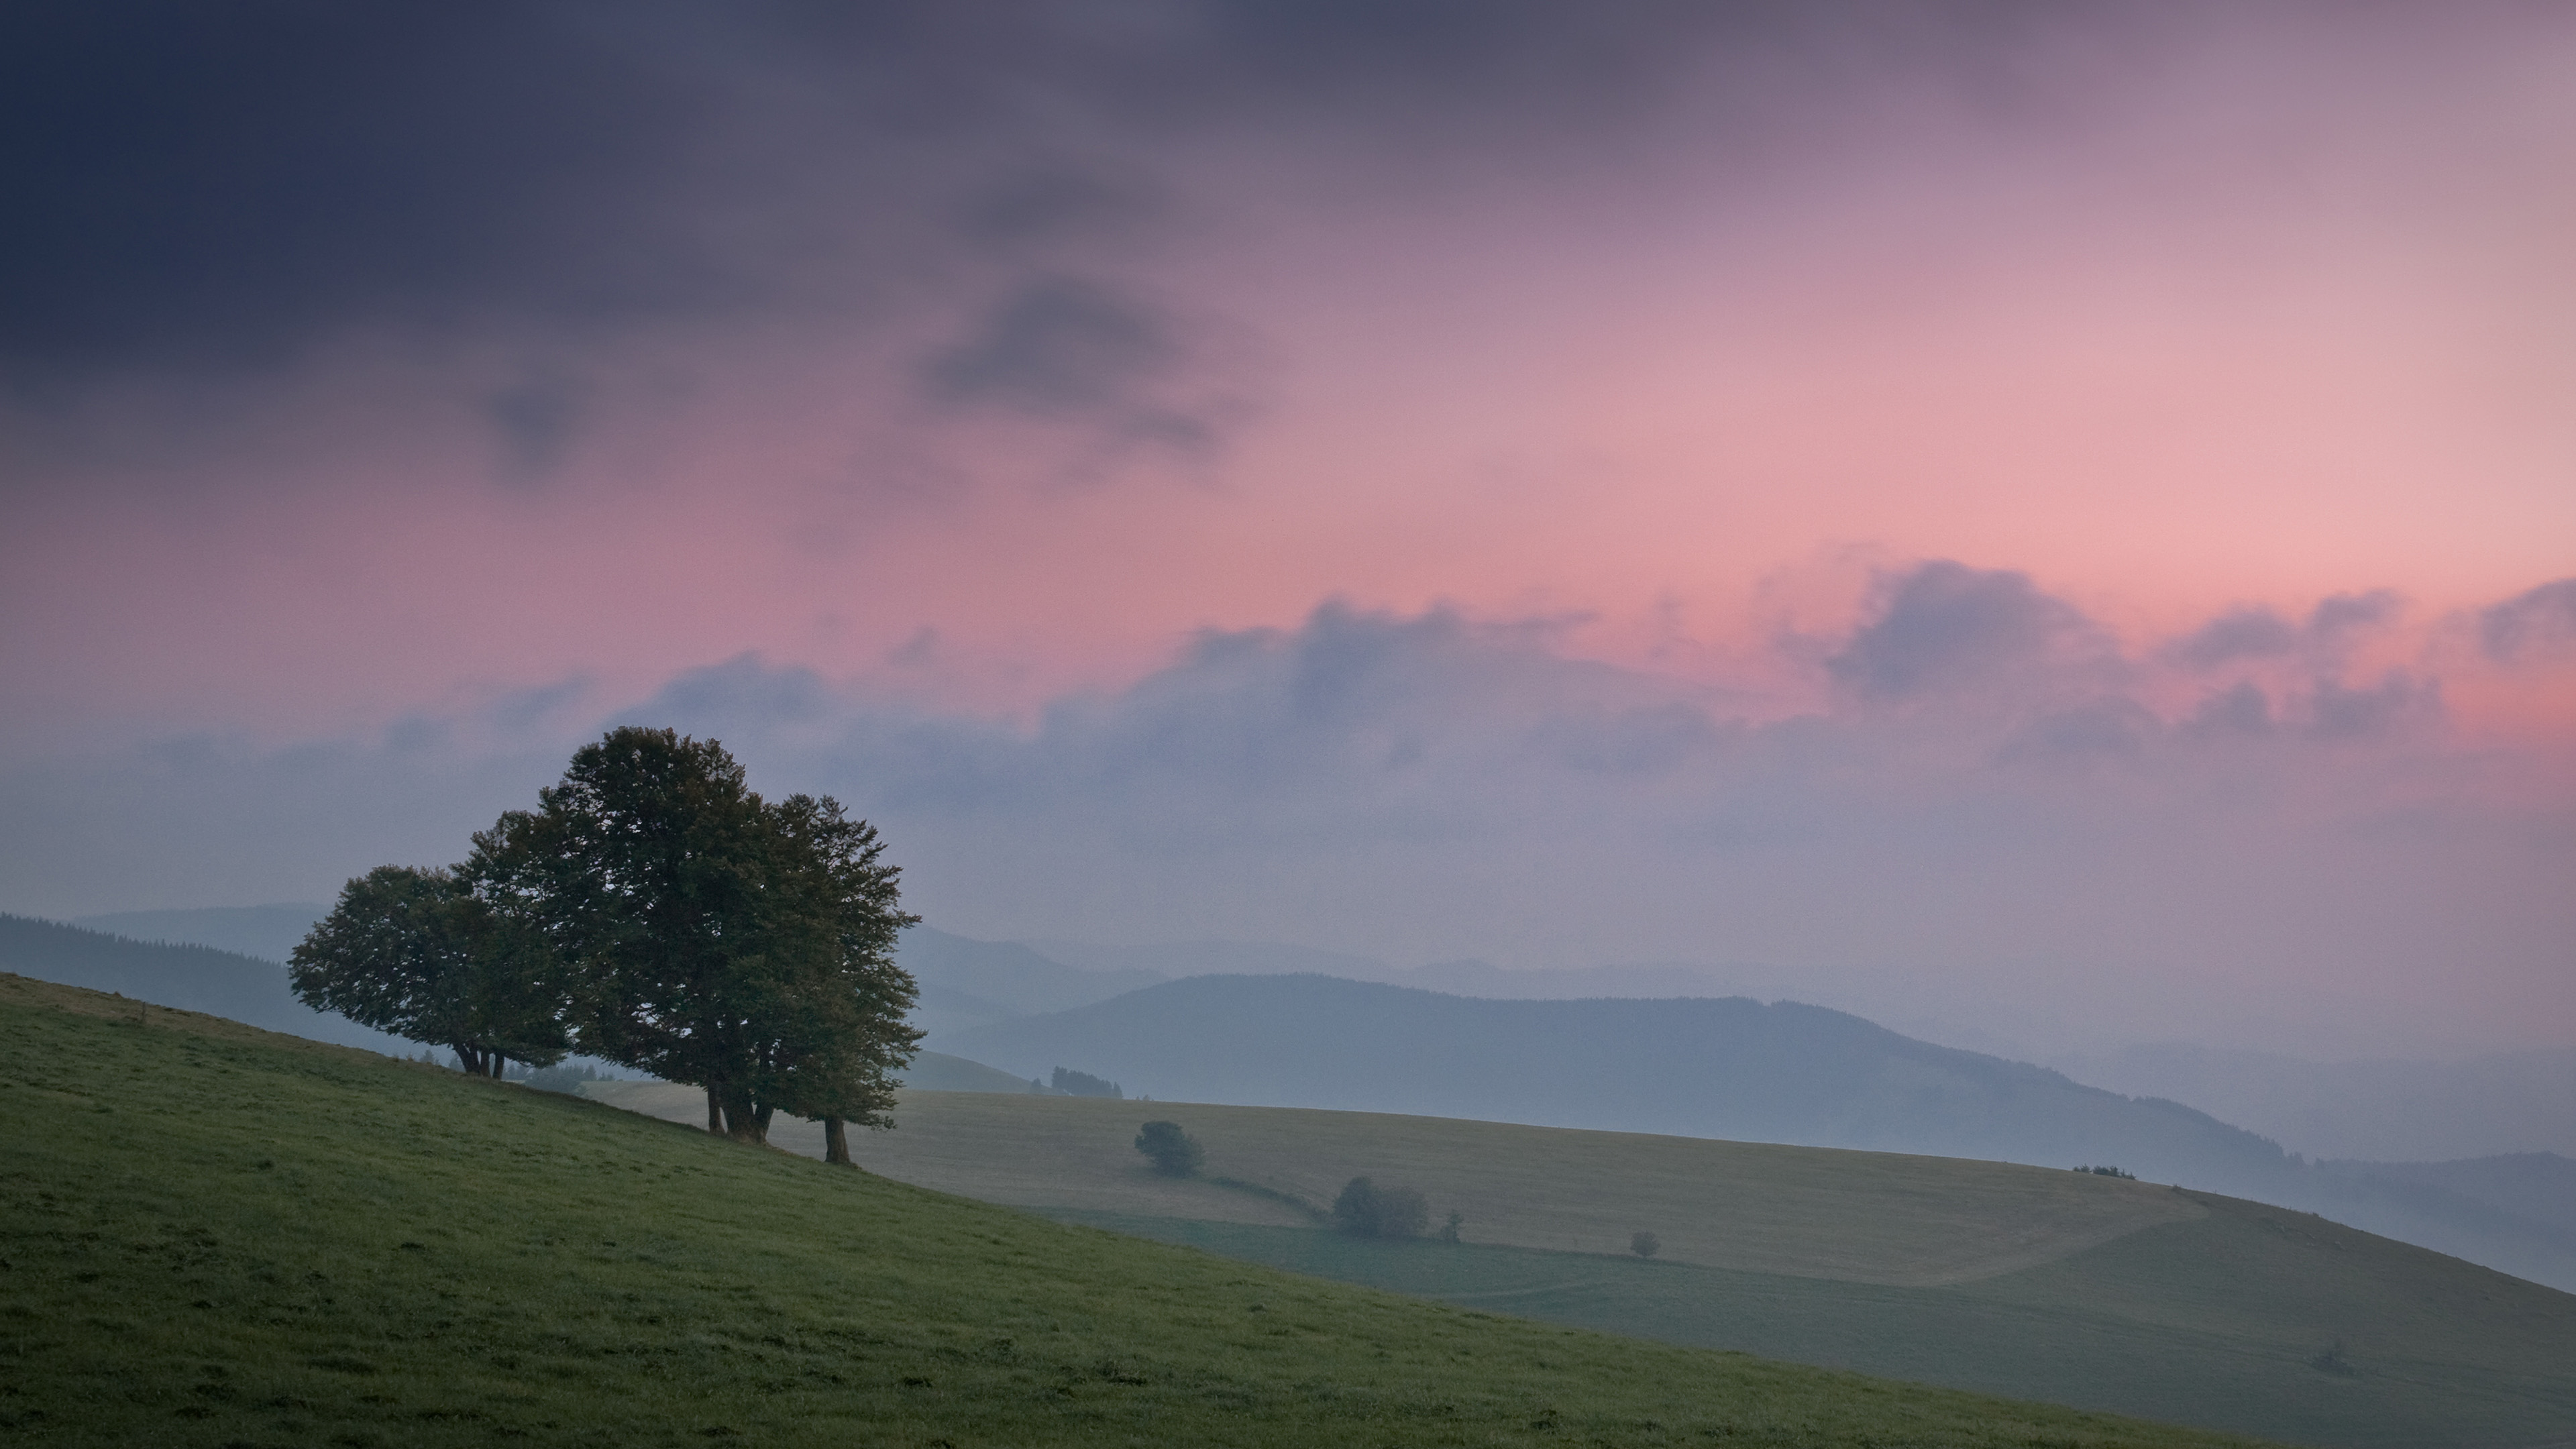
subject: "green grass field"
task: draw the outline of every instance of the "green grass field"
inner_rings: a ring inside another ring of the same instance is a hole
[[[898,1107],[899,1130],[858,1140],[861,1160],[904,1180],[1312,1274],[1590,1328],[2321,1444],[2371,1446],[2547,1444],[2576,1440],[2576,1297],[2295,1212],[2159,1186],[2028,1166],[1368,1114],[998,1095],[909,1093]],[[1208,1147],[1207,1173],[1321,1203],[1356,1172],[1425,1190],[1437,1216],[1453,1205],[1466,1214],[1465,1245],[1363,1243],[1324,1231],[1277,1196],[1155,1176],[1130,1145],[1140,1121],[1179,1120]],[[641,1109],[702,1118],[703,1100],[688,1090],[637,1082],[594,1090]],[[1640,1263],[1623,1251],[1638,1228],[1663,1239],[1659,1261]],[[805,1128],[780,1140],[819,1153],[819,1134]],[[2340,1342],[2342,1373],[2315,1366]]]
[[[1417,1301],[1035,1217],[708,1136],[601,1106],[258,1032],[233,1024],[0,975],[0,1425],[19,1444],[773,1444],[900,1445],[1313,1444],[2214,1445],[2222,1436],[1604,1335]]]

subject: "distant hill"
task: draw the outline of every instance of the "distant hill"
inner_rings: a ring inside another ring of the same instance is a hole
[[[327,904],[283,903],[256,906],[122,912],[75,918],[70,924],[139,941],[197,945],[283,964],[300,941],[329,911]]]
[[[2288,1156],[2274,1143],[2187,1107],[2083,1086],[2052,1070],[1913,1040],[1844,1013],[1798,1004],[1726,999],[1484,1000],[1320,976],[1199,976],[1069,1011],[1000,1022],[938,1037],[938,1048],[1035,1076],[1059,1065],[1109,1076],[1157,1100],[1319,1107],[1988,1159],[2061,1167],[2110,1164],[2140,1176],[2309,1210],[2553,1285],[2576,1288],[2576,1233],[2501,1210],[2434,1183],[2390,1185],[2364,1173],[2324,1173]]]
[[[897,963],[914,976],[921,989],[921,1001],[913,1022],[936,1035],[1031,1014],[1047,1013],[1094,1003],[1163,980],[1161,973],[1136,968],[1081,969],[1050,958],[1022,943],[977,940],[918,925],[903,931],[896,952]]]
[[[903,1087],[916,1090],[950,1092],[1029,1094],[1032,1090],[1032,1083],[979,1063],[942,1053],[924,1051],[899,1075]]]
[[[221,1016],[277,1032],[399,1055],[418,1054],[421,1045],[364,1028],[341,1016],[313,1011],[294,997],[284,967],[277,962],[205,946],[140,941],[77,926],[0,913],[0,970],[40,980],[118,994],[143,1002]],[[212,913],[141,913],[183,915]]]
[[[1132,968],[1080,969],[1049,958],[1023,944],[977,940],[918,925],[902,933],[896,959],[921,984],[921,1003],[914,1023],[936,1033],[1088,1004],[1165,979],[1160,972]],[[283,903],[259,906],[122,912],[78,918],[71,925],[139,942],[199,946],[281,964],[330,907],[316,904]]]
[[[2290,1149],[2316,1157],[2385,1161],[2428,1161],[2545,1151],[2576,1158],[2576,1048],[2515,1052],[2453,1062],[2389,1061],[2314,1062],[2279,1054],[2167,1043],[2055,1059],[2050,1063],[2079,1080],[2124,1093],[2171,1097],[2273,1137]]]

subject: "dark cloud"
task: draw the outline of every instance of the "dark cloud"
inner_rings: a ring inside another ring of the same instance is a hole
[[[920,373],[925,387],[934,399],[951,405],[1002,407],[1045,417],[1129,407],[1142,388],[1171,371],[1182,351],[1165,320],[1149,308],[1100,285],[1065,277],[1044,277],[1025,282],[988,313],[970,338],[925,360]]]
[[[2039,590],[2020,572],[1979,570],[1951,561],[1934,561],[1881,581],[1876,590],[1876,614],[1825,664],[1835,681],[1865,698],[1895,701],[1969,687],[2048,662],[2061,644],[2085,634],[2089,625],[2077,610]]]
[[[578,379],[558,374],[544,374],[495,391],[484,400],[483,410],[502,446],[502,476],[518,482],[531,482],[556,469],[573,445],[588,406],[588,388]]]
[[[22,387],[69,386],[100,369],[273,365],[315,338],[368,326],[608,329],[646,318],[908,298],[964,263],[1050,266],[1047,250],[1087,236],[1124,235],[1171,205],[1166,165],[1184,138],[1194,147],[1287,137],[1366,168],[1625,137],[1676,98],[1726,112],[1726,135],[1801,145],[1839,93],[1864,91],[1891,73],[1952,73],[1977,86],[2039,35],[2111,19],[1998,0],[1937,6],[1631,3],[1571,6],[1528,0],[1155,0],[999,8],[934,3],[685,5],[663,0],[471,0],[417,7],[254,0],[212,8],[169,0],[39,1],[0,8],[0,277],[0,363]]]
[[[704,102],[565,8],[472,4],[407,7],[256,3],[220,7],[110,3],[10,6],[0,24],[0,172],[12,211],[0,243],[0,356],[19,369],[273,360],[313,332],[356,318],[430,320],[485,307],[570,314],[687,296],[707,285],[660,208],[667,166],[705,117]]]
[[[2489,658],[2508,664],[2545,645],[2576,640],[2576,577],[2547,583],[2484,610],[2478,618],[2481,645]]]

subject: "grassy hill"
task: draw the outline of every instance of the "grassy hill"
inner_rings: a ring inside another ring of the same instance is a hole
[[[2058,1170],[1995,1163],[1375,1114],[1088,1099],[906,1093],[896,1129],[856,1144],[871,1169],[913,1182],[1286,1268],[1594,1328],[2325,1444],[2380,1446],[2541,1444],[2576,1439],[2576,1297],[2303,1214],[2229,1198]],[[1313,1209],[1356,1173],[1424,1190],[1434,1214],[1464,1213],[1464,1245],[1363,1243],[1315,1228]],[[1147,1118],[1178,1120],[1208,1148],[1202,1179],[1154,1176],[1130,1143]],[[586,1091],[642,1110],[703,1115],[694,1093],[656,1084],[605,1084]],[[1640,1262],[1624,1250],[1641,1228],[1663,1240],[1658,1261]],[[820,1132],[800,1123],[779,1141],[819,1155]]]
[[[420,1444],[1022,1444],[2203,1445],[2240,1442],[2186,1430],[1618,1338],[1415,1301],[1075,1227],[730,1142],[585,1102],[307,1042],[6,975],[0,977],[0,1426],[26,1445]]]
[[[1724,999],[1487,1000],[1317,976],[1208,976],[1164,983],[1093,1005],[933,1037],[933,1046],[1016,1073],[1042,1074],[1057,1064],[1111,1077],[1135,1092],[1181,1100],[1331,1108],[2000,1160],[2060,1167],[2109,1162],[2149,1180],[2295,1206],[2576,1291],[2576,1224],[2537,1222],[2434,1184],[2312,1169],[2267,1140],[2180,1105],[2089,1088],[2045,1068],[1914,1040],[1848,1014],[1795,1003]]]

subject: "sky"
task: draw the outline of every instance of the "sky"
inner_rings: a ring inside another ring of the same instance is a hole
[[[2040,1053],[2163,1039],[2417,1058],[2576,1044],[2576,158],[2576,12],[2550,5],[1122,3],[1052,5],[17,5],[0,26],[0,814],[0,908],[46,915],[319,899],[373,864],[446,862],[614,723],[721,737],[766,792],[829,791],[885,830],[914,910],[970,936],[1286,942],[1413,963],[1702,964],[1717,983]]]

